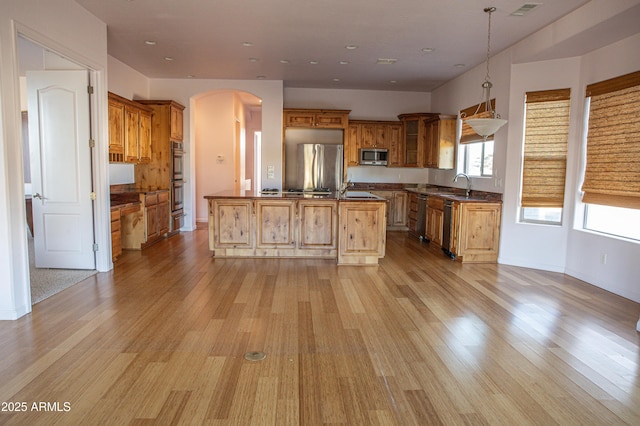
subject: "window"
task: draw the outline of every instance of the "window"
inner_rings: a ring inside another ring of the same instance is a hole
[[[463,172],[470,176],[477,177],[488,177],[492,176],[493,162],[493,154],[494,142],[492,141],[469,143],[461,146],[464,151],[464,168]]]
[[[561,224],[565,184],[570,111],[570,89],[561,89],[544,91],[527,92],[525,100],[525,120],[521,185],[520,218],[522,222]]]
[[[586,164],[582,188],[583,194],[583,202],[587,205],[585,217],[584,228],[633,239],[639,239],[640,207],[640,123],[640,71],[587,86],[588,124],[586,143]]]
[[[475,105],[460,111],[460,115],[462,123],[460,142],[461,156],[463,160],[463,172],[470,176],[477,177],[491,177],[493,173],[493,160],[494,146],[493,135],[490,135],[486,141],[475,132],[465,121],[470,118],[484,118],[489,116],[486,112],[486,106],[484,103],[479,105]],[[495,99],[491,99],[491,104],[495,111]]]

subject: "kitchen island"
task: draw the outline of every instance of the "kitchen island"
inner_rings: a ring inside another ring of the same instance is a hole
[[[367,193],[347,193],[346,197],[335,193],[317,194],[277,192],[264,194],[259,191],[225,191],[205,196],[208,201],[208,218],[209,248],[215,257],[274,257],[297,258],[325,258],[336,259],[339,264],[364,265],[374,265],[385,255],[386,237],[386,199]]]

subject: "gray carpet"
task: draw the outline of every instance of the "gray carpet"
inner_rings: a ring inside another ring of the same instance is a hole
[[[31,293],[32,304],[35,304],[97,273],[97,270],[82,270],[60,269],[36,268],[34,262],[35,257],[33,239],[28,237],[30,275]]]

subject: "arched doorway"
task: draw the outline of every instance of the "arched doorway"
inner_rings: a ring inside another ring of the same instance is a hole
[[[195,130],[194,140],[195,162],[196,223],[206,223],[208,218],[207,204],[203,196],[222,191],[255,189],[260,180],[260,171],[254,165],[261,162],[261,150],[255,151],[255,132],[261,132],[262,122],[262,106],[260,98],[248,92],[229,89],[230,90],[216,90],[200,94],[194,97],[195,101],[193,110]]]

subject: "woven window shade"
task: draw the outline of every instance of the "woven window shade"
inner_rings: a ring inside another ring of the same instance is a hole
[[[473,130],[466,122],[467,119],[476,118],[490,118],[491,114],[486,111],[486,104],[482,103],[478,109],[478,104],[475,105],[460,111],[460,115],[462,118],[462,124],[460,144],[465,144],[478,142],[482,142],[485,140]],[[491,107],[495,112],[495,99],[491,99]],[[493,135],[489,135],[487,140],[493,140]]]
[[[570,108],[570,88],[557,90],[532,92],[526,92],[526,110],[523,171],[521,205],[525,207],[563,207],[566,169]]]
[[[601,204],[611,206],[640,209],[640,119],[640,71],[588,86],[586,96],[591,98],[588,125],[586,167],[582,189],[584,203]]]

